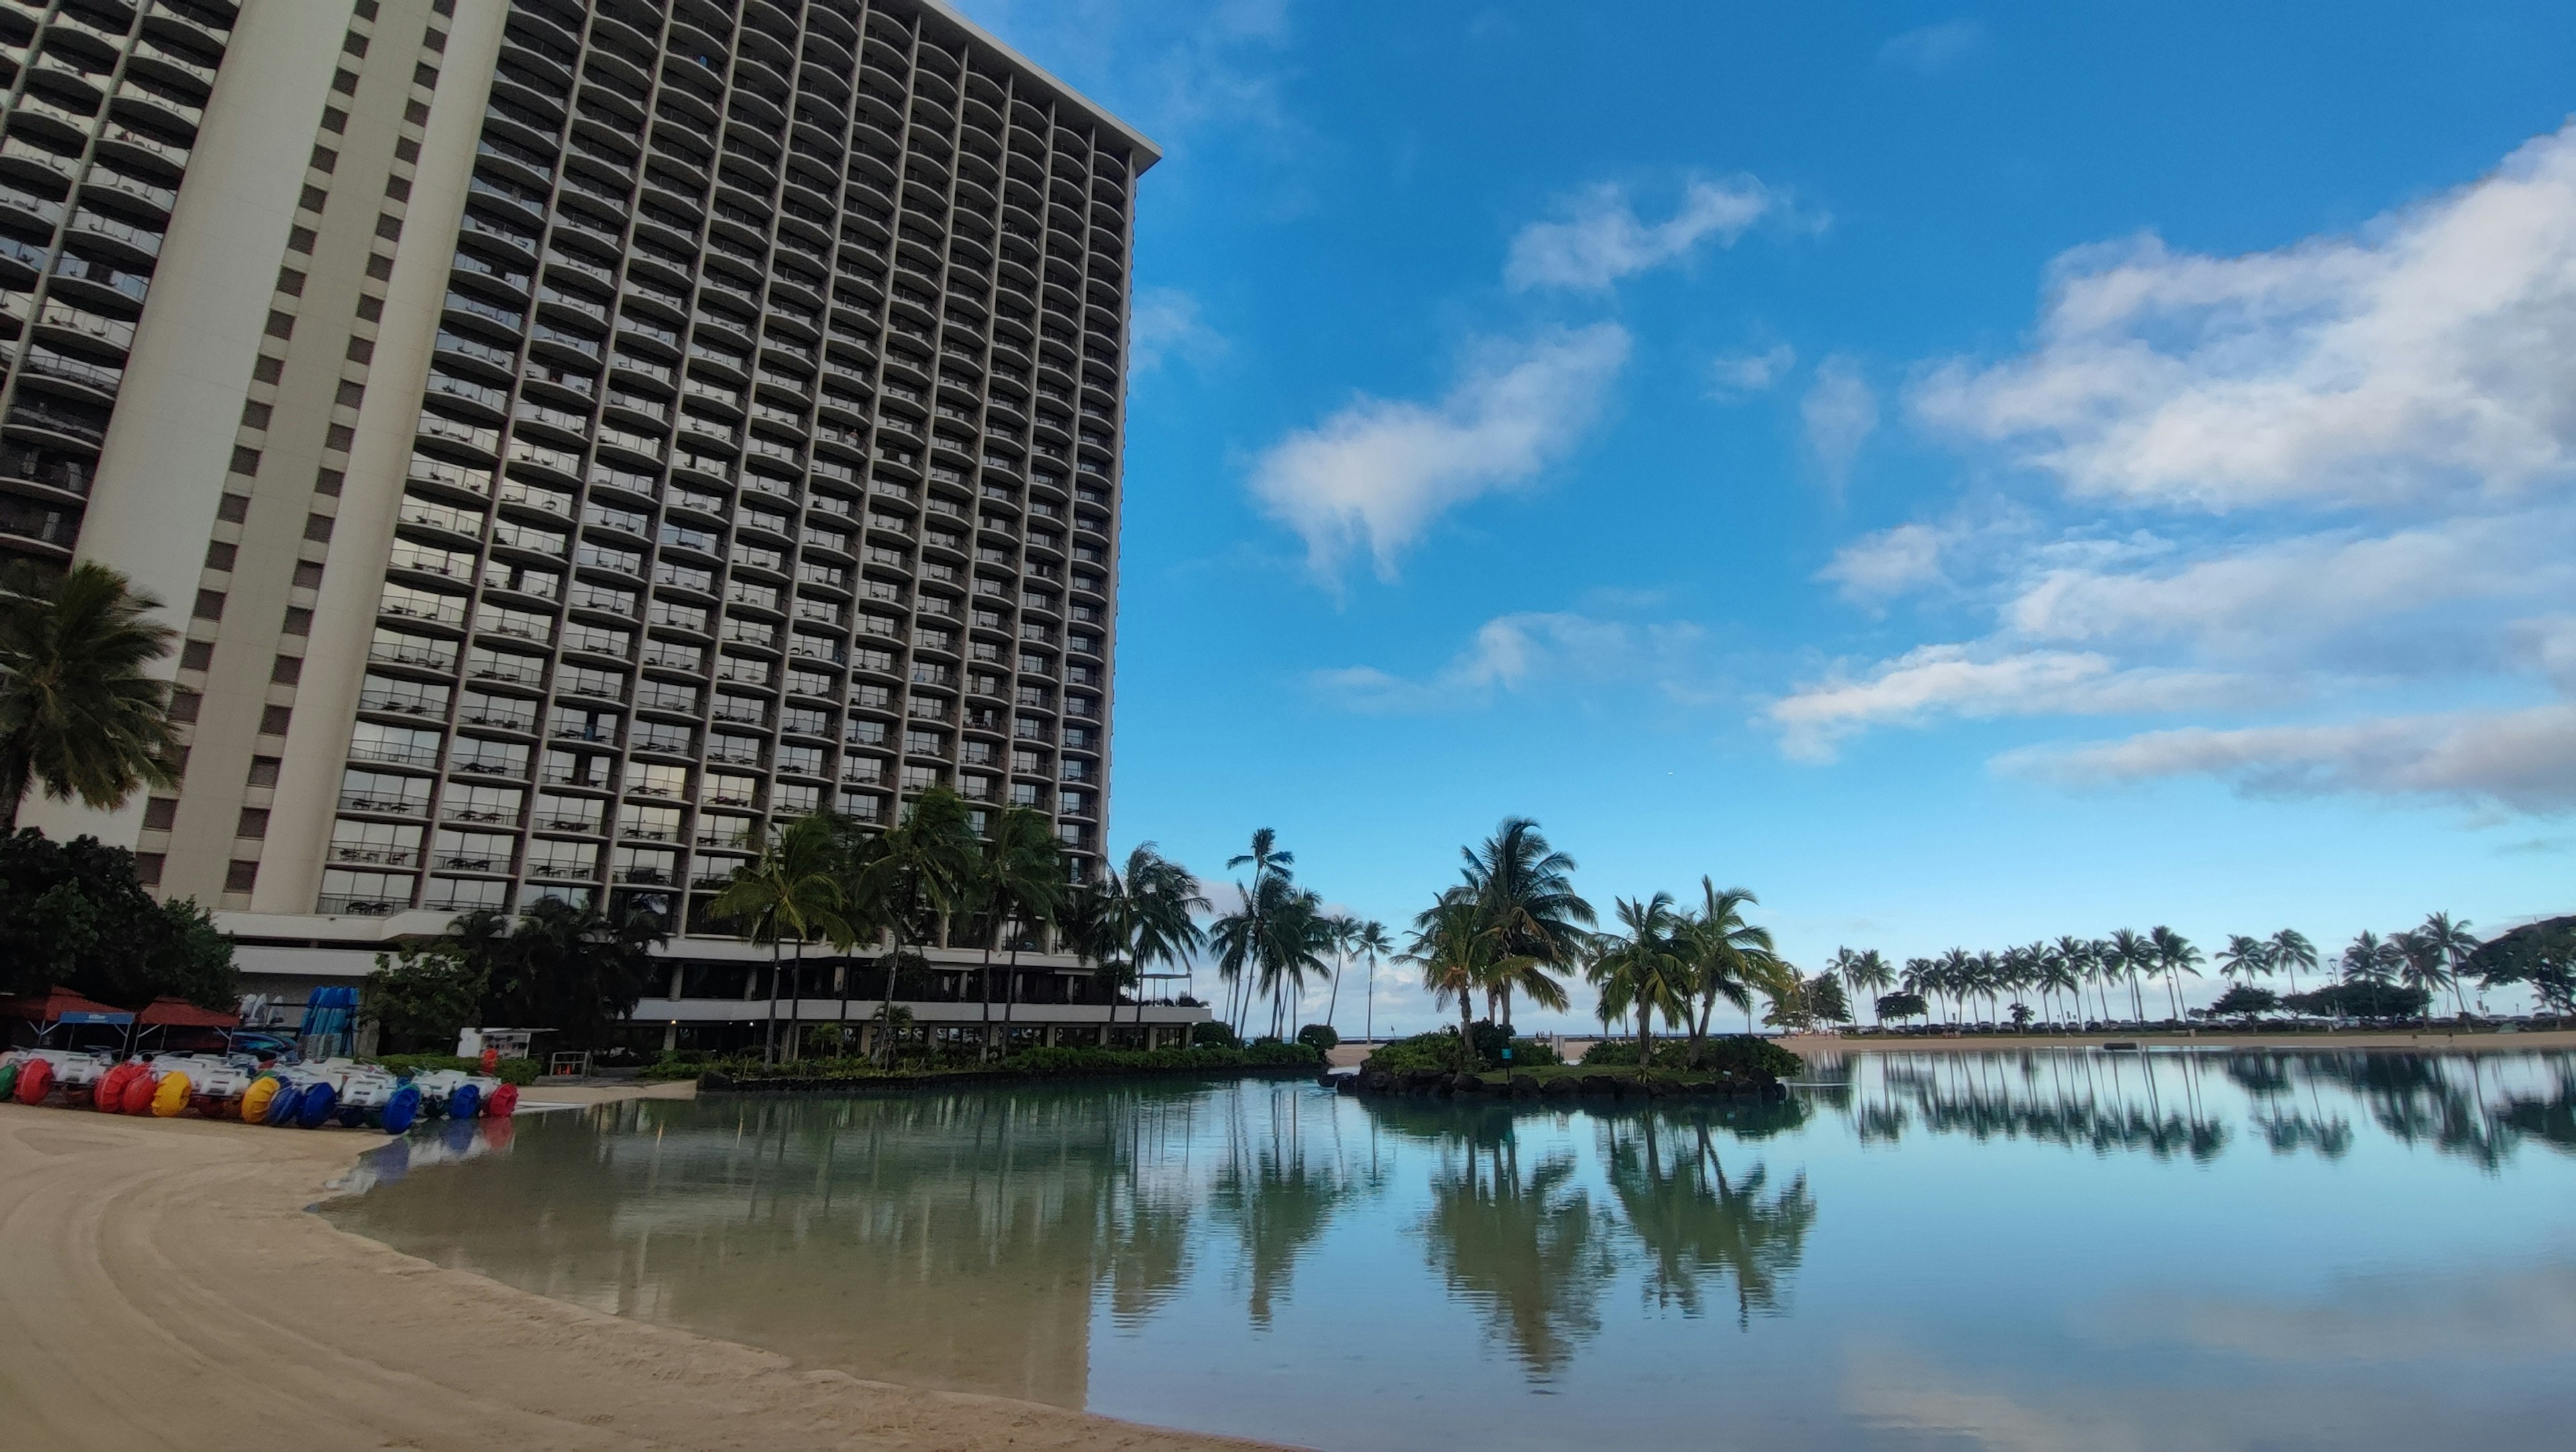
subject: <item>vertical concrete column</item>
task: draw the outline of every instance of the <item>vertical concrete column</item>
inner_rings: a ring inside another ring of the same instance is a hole
[[[415,433],[488,95],[500,52],[507,5],[486,0],[457,6],[412,189],[338,511],[330,564],[320,590],[254,900],[254,911],[303,913],[313,911]]]
[[[246,0],[210,95],[126,366],[76,553],[111,566],[164,603],[163,623],[183,628],[194,598],[303,179],[302,159],[310,151],[351,12],[351,0]],[[21,823],[60,838],[86,833],[131,846],[141,827],[145,796],[138,792],[122,810],[107,814],[33,795],[22,808]],[[165,680],[177,674],[175,654],[153,668]]]

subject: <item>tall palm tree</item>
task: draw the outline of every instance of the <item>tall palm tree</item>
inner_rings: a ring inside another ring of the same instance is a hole
[[[2296,994],[2296,972],[2302,966],[2314,972],[2319,966],[2319,956],[2313,943],[2295,929],[2285,928],[2272,935],[2268,942],[2272,963],[2287,972],[2291,993]]]
[[[1794,975],[1785,975],[1770,930],[1747,922],[1742,909],[1759,903],[1754,893],[1744,888],[1715,889],[1712,879],[1703,876],[1703,902],[1696,911],[1686,915],[1675,937],[1693,981],[1699,1009],[1689,1028],[1689,1066],[1696,1071],[1702,1062],[1709,1023],[1720,997],[1747,1011],[1747,1033],[1752,1032],[1750,1000],[1754,990],[1777,994],[1795,987]]]
[[[2152,971],[2156,961],[2154,946],[2151,940],[2123,927],[2115,931],[2109,940],[2110,958],[2127,977],[2132,994],[2134,1022],[2144,1024],[2143,1002],[2139,981],[2142,972]]]
[[[2447,970],[2458,1016],[2466,1020],[2465,1000],[2458,981],[2470,958],[2482,945],[2466,920],[2455,921],[2446,911],[2430,914],[2418,931],[2432,941],[2441,953]]]
[[[2407,930],[2394,934],[2388,943],[2398,957],[2397,977],[2402,983],[2426,993],[2425,1004],[2419,1016],[2421,1024],[2429,1028],[2430,1002],[2438,990],[2447,987],[2457,991],[2456,974],[2449,968],[2444,944],[2433,935],[2421,930]]]
[[[1670,1024],[1683,1024],[1692,1021],[1691,1003],[1696,984],[1687,956],[1678,940],[1684,924],[1669,894],[1658,892],[1645,901],[1616,899],[1613,910],[1621,931],[1597,937],[1586,974],[1597,987],[1605,1019],[1635,1014],[1640,1074],[1652,1066],[1653,1018],[1659,1014]]]
[[[1348,915],[1337,915],[1327,919],[1326,925],[1331,933],[1333,958],[1330,994],[1325,1026],[1338,1036],[1336,1023],[1339,979],[1360,927],[1359,919]]]
[[[1318,895],[1296,888],[1286,876],[1274,872],[1258,879],[1258,887],[1231,912],[1219,915],[1210,925],[1208,941],[1217,958],[1220,975],[1249,987],[1244,1001],[1264,993],[1271,998],[1274,1037],[1284,1004],[1302,991],[1307,975],[1323,973],[1322,953],[1329,950],[1331,937]]]
[[[1003,1045],[1006,1053],[1014,1019],[1018,982],[1017,961],[1025,936],[1051,923],[1068,884],[1062,847],[1047,816],[1032,808],[1013,806],[992,819],[990,834],[975,858],[972,897],[986,915],[983,974],[984,1018],[989,1025],[992,956],[996,943],[1008,939],[1009,957],[1005,975]]]
[[[2055,997],[2061,991],[2074,999],[2074,1022],[2080,1024],[2082,1013],[2081,995],[2089,945],[2069,935],[2039,947],[2038,974],[2043,987],[2051,996],[2053,1017]]]
[[[754,859],[735,868],[727,884],[708,905],[711,916],[735,922],[752,942],[767,942],[774,950],[768,1011],[764,1032],[764,1062],[778,1061],[777,1016],[781,948],[790,939],[795,943],[789,1058],[795,1057],[801,1032],[801,962],[806,943],[822,938],[845,950],[856,941],[842,845],[829,818],[814,812],[774,828]]]
[[[2150,931],[2150,942],[2156,967],[2166,979],[2177,1023],[2185,1018],[2179,989],[2179,979],[2184,976],[2200,977],[2197,965],[2204,961],[2202,953],[2186,939],[2161,924]]]
[[[1136,1022],[1142,1026],[1144,1000],[1141,976],[1157,964],[1175,965],[1186,961],[1207,942],[1194,914],[1210,907],[1197,879],[1179,864],[1162,856],[1153,842],[1133,847],[1121,867],[1111,873],[1107,887],[1112,902],[1115,943],[1139,976]]]
[[[125,576],[94,562],[83,562],[58,575],[22,561],[0,576],[0,799],[0,832],[15,833],[20,805],[30,790],[112,811],[146,785],[176,785],[178,745],[167,683],[147,674],[146,667],[170,653],[178,633],[150,618],[163,603],[133,589]]]
[[[1380,957],[1394,954],[1395,947],[1384,924],[1374,919],[1361,923],[1349,944],[1349,950],[1364,957],[1367,967],[1365,994],[1364,1040],[1373,1041],[1373,992],[1374,978]]]
[[[1275,828],[1263,827],[1254,830],[1248,852],[1228,858],[1228,871],[1252,867],[1252,879],[1249,886],[1237,885],[1247,911],[1267,881],[1276,880],[1283,883],[1293,880],[1294,852],[1278,848]],[[1232,989],[1228,1018],[1239,1037],[1243,1018],[1248,1009],[1252,981],[1246,971],[1248,960],[1237,960],[1230,966],[1220,954],[1220,976]]]
[[[2272,975],[2275,949],[2268,941],[2248,935],[2236,934],[2230,936],[2227,946],[2216,957],[2215,961],[2222,975],[2233,981],[2239,978],[2264,978]]]
[[[1572,972],[1581,961],[1587,930],[1596,920],[1594,908],[1573,889],[1572,876],[1578,866],[1571,857],[1552,848],[1530,818],[1507,818],[1481,848],[1462,848],[1465,884],[1476,897],[1488,931],[1494,937],[1498,961],[1523,963],[1499,980],[1502,1028],[1510,1030],[1512,997],[1516,988],[1549,1009],[1562,1010],[1566,1004],[1565,992],[1552,975]]]
[[[2396,947],[2371,930],[2362,930],[2342,952],[2340,963],[2345,982],[2363,982],[2386,984],[2394,979],[2404,959]]]
[[[970,808],[952,789],[936,786],[911,802],[901,822],[877,837],[873,854],[854,874],[854,893],[873,905],[892,936],[886,956],[884,1005],[892,1004],[897,967],[911,944],[936,940],[941,924],[972,901],[981,848],[971,828]]]
[[[1474,1001],[1497,976],[1499,963],[1495,936],[1488,931],[1483,909],[1470,890],[1454,887],[1416,917],[1412,939],[1404,956],[1421,967],[1423,989],[1439,1005],[1455,1000],[1460,1015],[1459,1034],[1460,1069],[1464,1072],[1476,1064],[1472,1027]]]
[[[1831,964],[1856,997],[1873,1000],[1893,986],[1895,979],[1894,971],[1880,951],[1873,949],[1856,952],[1847,948],[1838,948]]]

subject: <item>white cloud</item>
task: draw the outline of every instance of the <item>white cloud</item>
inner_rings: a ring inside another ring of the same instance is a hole
[[[1562,612],[1523,612],[1496,617],[1479,628],[1467,648],[1429,679],[1409,679],[1367,666],[1317,672],[1315,686],[1349,710],[1377,713],[1422,713],[1484,706],[1500,694],[1518,693],[1540,684],[1644,680],[1672,694],[1688,694],[1693,659],[1704,636],[1698,627],[1680,623],[1639,625]]]
[[[2150,733],[2112,742],[2071,747],[2026,748],[1997,758],[1998,769],[2071,785],[2129,783],[2184,776],[2215,776],[2247,796],[2296,797],[2348,794],[2438,799],[2536,813],[2576,811],[2576,704],[2559,703],[2520,710],[2459,712],[2335,724],[2218,730],[2191,728]]]
[[[1629,353],[1629,335],[1616,324],[1602,323],[1482,352],[1459,384],[1436,405],[1362,398],[1310,428],[1297,431],[1270,448],[1255,464],[1250,488],[1266,509],[1305,537],[1313,567],[1329,577],[1355,551],[1366,547],[1380,576],[1392,578],[1397,555],[1445,511],[1488,493],[1524,484],[1588,430]]]
[[[1711,368],[1712,389],[1719,397],[1767,391],[1785,375],[1796,363],[1796,351],[1788,344],[1780,344],[1761,352],[1722,356],[1713,360]]]
[[[1729,246],[1758,220],[1783,204],[1760,180],[1745,175],[1720,182],[1694,180],[1687,185],[1681,206],[1670,219],[1650,226],[1639,219],[1623,188],[1607,183],[1588,188],[1566,202],[1563,219],[1526,225],[1511,243],[1504,276],[1511,288],[1556,287],[1602,291],[1623,277],[1681,259],[1708,238]]]
[[[1211,361],[1228,351],[1229,341],[1205,321],[1197,299],[1184,290],[1151,286],[1137,291],[1130,323],[1131,353],[1137,371],[1152,370],[1173,357],[1195,365]]]
[[[1877,397],[1851,360],[1838,356],[1828,358],[1817,368],[1815,380],[1800,404],[1807,441],[1831,488],[1838,494],[1863,444],[1879,425],[1880,415]]]
[[[1983,23],[1972,19],[1956,19],[1915,28],[1891,38],[1881,46],[1878,59],[1882,66],[1929,75],[1942,73],[1983,50],[1988,36]]]
[[[2194,671],[2121,667],[2100,653],[2051,650],[1985,653],[1960,644],[1925,645],[1855,676],[1839,672],[1801,687],[1769,706],[1766,719],[1780,731],[1784,753],[1803,761],[1832,761],[1840,741],[1875,724],[1920,724],[1938,718],[1984,719],[2018,715],[2158,712],[2210,705],[2250,693],[2254,688],[2240,678]]]
[[[1968,438],[2002,444],[2076,493],[2219,509],[2297,501],[2326,505],[2525,495],[2576,476],[2576,125],[2522,146],[2491,177],[2374,222],[2357,235],[2229,258],[2174,252],[2152,237],[2061,258],[2033,350],[1992,368],[1953,363],[1932,375],[1913,396],[1921,418]]]
[[[1948,539],[1943,531],[1927,524],[1911,523],[1870,535],[1843,547],[1818,576],[1836,583],[1846,598],[1861,601],[1879,600],[1943,579],[1941,558]]]
[[[2323,636],[2456,600],[2524,593],[2541,584],[2566,585],[2566,568],[2535,543],[2558,534],[2550,520],[2511,521],[2469,518],[2379,536],[2315,535],[2220,551],[2156,573],[2080,566],[2049,568],[2004,607],[2009,627],[2030,639],[2088,643],[2127,638],[2188,637],[2231,655],[2273,654]]]

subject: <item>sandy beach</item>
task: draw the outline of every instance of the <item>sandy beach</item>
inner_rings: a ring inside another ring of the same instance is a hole
[[[0,1103],[0,1386],[0,1418],[13,1446],[64,1452],[276,1444],[329,1449],[717,1449],[838,1448],[914,1452],[1019,1449],[1023,1452],[1193,1452],[1258,1444],[1149,1428],[1023,1402],[894,1386],[796,1366],[779,1355],[571,1306],[406,1256],[305,1212],[377,1137],[353,1132],[292,1132],[188,1119],[154,1120]],[[541,1090],[532,1100],[596,1100],[601,1091]],[[644,1091],[685,1096],[689,1085]]]

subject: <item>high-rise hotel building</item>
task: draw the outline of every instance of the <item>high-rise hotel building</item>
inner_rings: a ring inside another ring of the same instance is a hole
[[[159,891],[219,907],[253,976],[362,973],[380,943],[476,908],[632,895],[671,914],[674,981],[638,1018],[739,1020],[749,954],[702,920],[704,901],[772,822],[821,806],[891,823],[907,795],[945,783],[985,811],[1016,803],[1047,812],[1080,873],[1097,870],[1106,797],[1132,217],[1152,144],[935,0],[0,0],[0,359],[0,553],[111,564],[168,604],[186,644],[169,666],[188,742],[183,784],[109,816],[31,800],[26,822],[132,845]],[[1071,959],[1038,956],[1051,1001],[1086,997]]]

